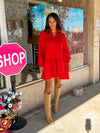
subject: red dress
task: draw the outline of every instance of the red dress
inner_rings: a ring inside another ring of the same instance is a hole
[[[47,79],[59,77],[59,79],[69,79],[69,75],[68,64],[70,62],[70,58],[71,59],[69,50],[65,36],[65,34],[57,30],[56,29],[56,33],[55,37],[53,36],[52,29],[51,30],[50,28],[49,33],[47,33],[43,30],[44,31],[41,31],[39,38],[39,45],[38,50],[39,48],[38,59],[38,63],[39,67],[44,67],[44,71],[42,72],[41,79]]]

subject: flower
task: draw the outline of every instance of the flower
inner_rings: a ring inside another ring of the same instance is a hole
[[[12,94],[12,91],[7,90],[7,94]]]
[[[12,103],[13,108],[18,108],[19,107],[18,103],[14,103],[13,105]]]
[[[16,97],[13,93],[12,98],[12,99],[16,99],[14,98]]]
[[[13,109],[14,112],[18,111],[16,110],[18,109]]]
[[[4,100],[6,100],[8,96],[5,94],[4,96]]]
[[[0,115],[1,117],[2,115],[2,119],[0,116],[0,121],[2,120],[3,116],[6,116],[4,115],[12,117],[18,112],[21,107],[22,106],[18,103],[20,102],[21,102],[21,101],[20,97],[22,93],[15,93],[10,91],[6,91],[6,92],[1,94],[0,97]]]
[[[19,92],[20,97],[22,94],[22,92]]]
[[[5,112],[8,112],[6,111],[8,110],[4,109]]]
[[[6,105],[6,103],[1,104],[5,107]]]
[[[2,97],[0,97],[0,102],[2,102]]]
[[[4,106],[2,105],[0,105],[0,110],[3,110],[4,108]]]
[[[12,104],[8,104],[8,107],[11,108],[12,108]]]
[[[18,93],[16,91],[15,95],[18,96]]]
[[[17,116],[17,112],[21,109],[21,103],[20,94],[19,93],[15,93],[10,91],[6,91],[6,92],[1,94],[0,92],[0,132],[2,128],[4,132],[5,126],[7,127],[6,130],[11,126],[11,120],[16,114]]]
[[[5,93],[6,96],[9,96],[7,95],[9,94]]]
[[[11,101],[11,97],[8,97],[7,101],[10,102]]]

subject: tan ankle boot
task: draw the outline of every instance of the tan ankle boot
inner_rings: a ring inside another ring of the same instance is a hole
[[[46,118],[48,124],[53,125],[54,124],[51,114],[51,93],[49,94],[48,95],[45,91],[44,94],[44,105]]]
[[[54,113],[58,112],[58,103],[61,90],[61,86],[63,85],[60,85],[60,87],[56,87],[55,85],[54,92],[54,101],[53,112],[56,112]]]

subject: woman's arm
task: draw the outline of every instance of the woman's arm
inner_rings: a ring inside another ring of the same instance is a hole
[[[70,72],[72,72],[72,68],[69,62],[68,64],[68,68]]]

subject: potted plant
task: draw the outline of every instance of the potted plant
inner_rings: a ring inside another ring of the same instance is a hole
[[[18,111],[21,109],[21,105],[22,105],[20,96],[22,95],[21,91],[20,93],[15,92],[17,93],[15,93],[11,91],[7,91],[3,93],[0,95],[0,132],[4,131],[3,132],[7,130],[11,125],[11,119],[15,116],[16,116]]]

